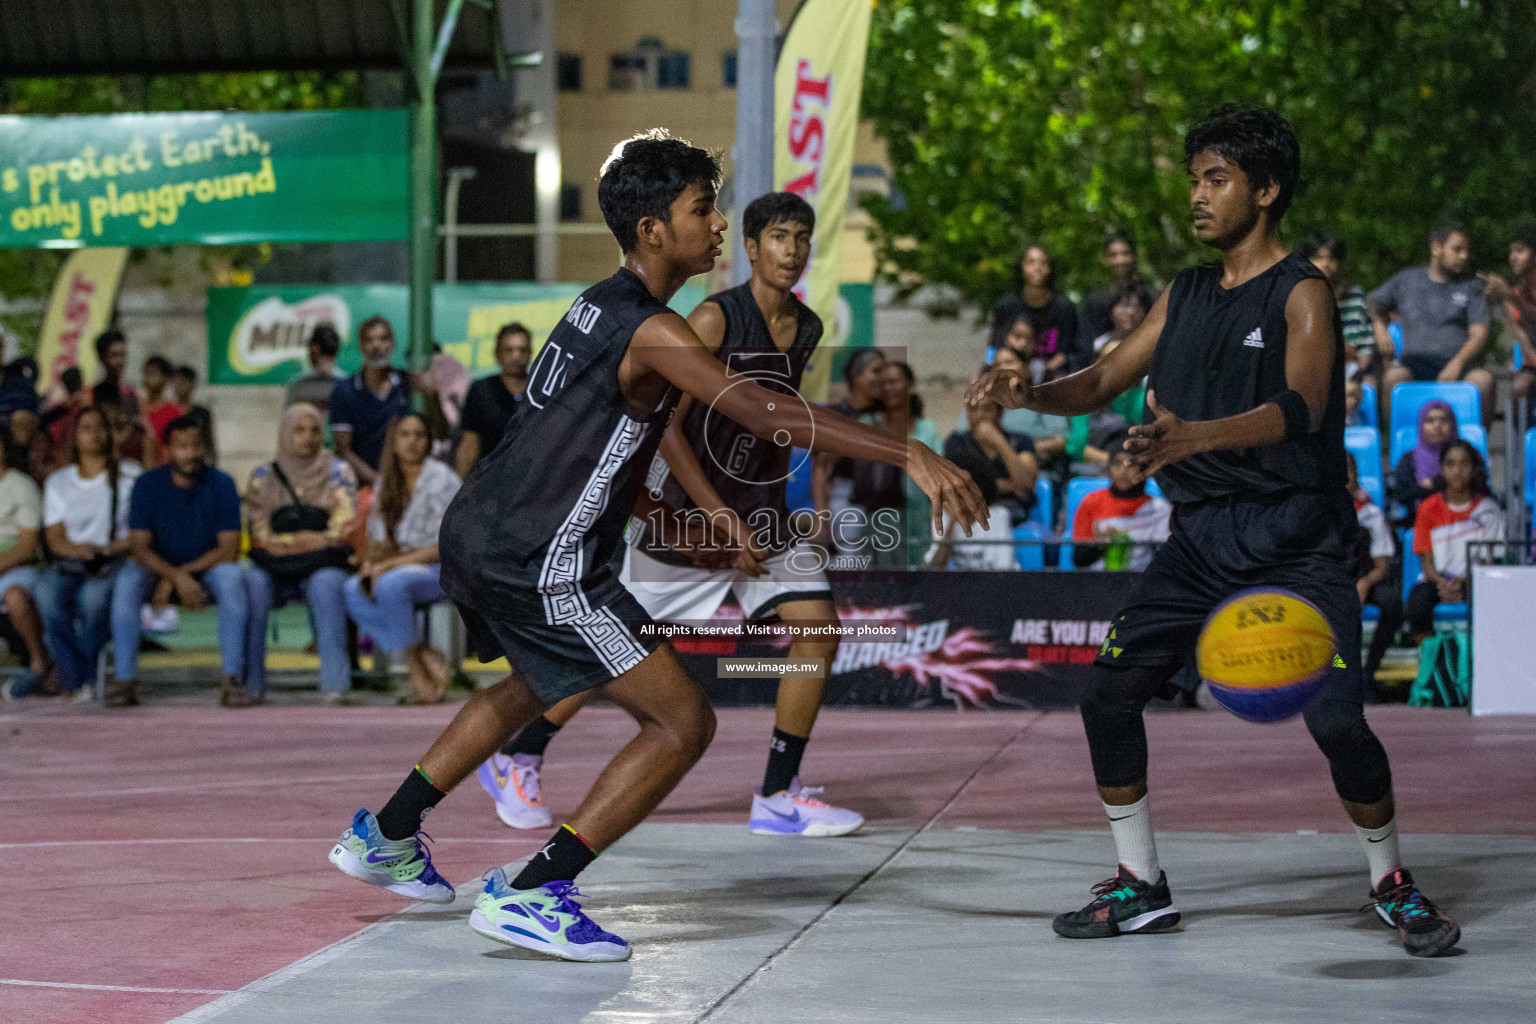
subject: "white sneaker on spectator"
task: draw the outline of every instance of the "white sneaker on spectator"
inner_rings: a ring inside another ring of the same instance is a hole
[[[167,605],[157,611],[151,604],[143,604],[141,608],[141,628],[148,633],[175,633],[179,627],[179,616],[177,608],[171,605]]]
[[[495,800],[497,816],[505,825],[520,829],[546,828],[553,822],[550,813],[542,804],[540,793],[540,770],[543,758],[539,756],[519,753],[510,757],[494,752],[477,770],[477,776],[483,787]]]

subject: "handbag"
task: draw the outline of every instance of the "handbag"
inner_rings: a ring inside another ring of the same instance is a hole
[[[279,555],[260,548],[252,548],[249,553],[251,561],[272,576],[291,581],[300,580],[323,568],[349,568],[353,549],[344,545],[332,545],[310,551]],[[324,508],[303,503],[279,466],[274,462],[271,467],[277,478],[293,499],[293,503],[274,510],[269,518],[273,533],[324,532],[329,525],[330,515]]]
[[[99,554],[87,559],[69,556],[59,556],[54,560],[60,572],[66,575],[81,577],[106,577],[116,565],[126,557],[125,552],[116,554]],[[119,492],[115,473],[108,480],[110,491],[108,540],[109,546],[116,533]]]

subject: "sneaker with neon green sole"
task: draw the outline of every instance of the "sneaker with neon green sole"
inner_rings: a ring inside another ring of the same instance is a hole
[[[625,940],[602,929],[585,914],[577,899],[581,894],[572,881],[557,881],[527,890],[512,889],[500,868],[487,873],[485,890],[478,898],[469,919],[471,929],[485,937],[501,943],[545,953],[568,960],[587,962],[607,962],[627,960],[631,954],[630,946]]]
[[[355,816],[351,827],[343,833],[329,854],[329,861],[347,875],[415,900],[433,903],[452,903],[456,896],[453,886],[435,870],[421,831],[409,839],[394,841],[386,839],[380,831],[375,816],[361,808]]]

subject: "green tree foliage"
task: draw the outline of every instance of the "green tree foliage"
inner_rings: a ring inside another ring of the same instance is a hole
[[[879,225],[882,273],[910,290],[924,283],[950,284],[983,309],[1011,286],[1014,259],[1025,241],[1042,240],[1055,252],[1059,282],[1074,289],[1097,282],[1103,231],[1111,225],[1130,225],[1137,233],[1145,264],[1164,279],[1207,255],[1189,232],[1182,141],[1189,125],[1224,101],[1276,106],[1295,125],[1303,147],[1303,187],[1286,220],[1289,238],[1330,229],[1353,248],[1347,273],[1372,285],[1398,268],[1427,259],[1427,233],[1440,219],[1457,218],[1471,226],[1479,265],[1498,266],[1506,230],[1536,205],[1536,20],[1529,0],[1078,0],[880,0],[876,8],[863,104],[888,146],[902,204],[876,197],[865,200]]]

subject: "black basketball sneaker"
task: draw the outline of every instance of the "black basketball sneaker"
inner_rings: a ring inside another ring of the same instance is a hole
[[[1453,947],[1460,940],[1460,930],[1457,923],[1422,894],[1407,870],[1400,867],[1382,879],[1378,888],[1370,892],[1371,901],[1360,909],[1373,909],[1388,926],[1397,930],[1408,954],[1420,957],[1437,956]]]
[[[1160,873],[1156,883],[1144,882],[1121,865],[1116,876],[1093,886],[1096,899],[1081,910],[1060,914],[1053,921],[1053,931],[1064,937],[1078,939],[1110,937],[1133,932],[1163,932],[1174,928],[1180,922],[1180,914],[1173,905],[1165,873]]]

